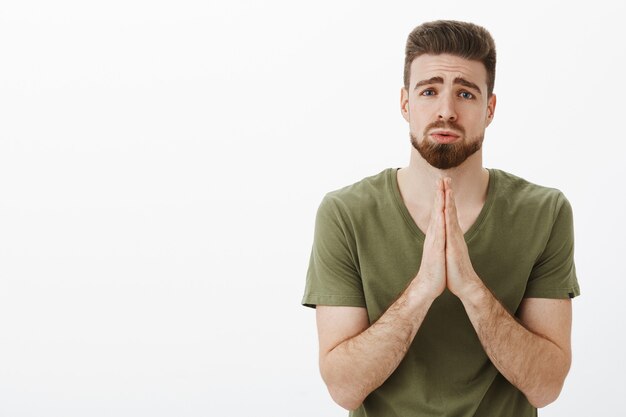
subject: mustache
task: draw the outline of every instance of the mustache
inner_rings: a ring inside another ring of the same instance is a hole
[[[430,130],[435,129],[439,129],[454,130],[459,132],[465,136],[465,129],[461,125],[454,121],[447,121],[439,120],[429,124],[425,127],[424,132],[424,136],[426,136]]]

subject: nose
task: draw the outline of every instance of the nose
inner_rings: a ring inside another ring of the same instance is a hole
[[[457,121],[457,115],[454,101],[451,97],[445,96],[439,96],[441,97],[440,101],[440,105],[438,113],[438,119],[445,121]]]

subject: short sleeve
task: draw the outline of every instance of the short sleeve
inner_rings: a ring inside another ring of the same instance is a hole
[[[318,208],[315,224],[314,240],[307,273],[305,291],[302,301],[303,306],[313,307],[321,305],[365,307],[365,301],[360,274],[356,260],[357,254],[348,214],[344,210],[340,210],[340,202],[327,194]]]
[[[563,194],[559,192],[556,202],[554,213],[554,220],[550,234],[545,247],[532,269],[524,296],[526,298],[573,298],[581,294],[577,279],[574,258],[574,242],[573,215],[571,205]]]

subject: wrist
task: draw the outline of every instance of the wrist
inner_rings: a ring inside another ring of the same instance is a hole
[[[408,303],[413,306],[419,306],[426,305],[428,308],[441,293],[441,291],[438,293],[420,279],[419,274],[409,285],[405,293],[406,298]]]
[[[488,298],[491,294],[480,278],[475,274],[472,279],[468,282],[464,289],[461,293],[457,295],[464,305],[467,307],[468,305],[475,306],[483,304],[486,298]]]

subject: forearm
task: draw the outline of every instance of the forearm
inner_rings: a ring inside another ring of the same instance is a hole
[[[361,333],[341,343],[320,358],[320,364],[322,375],[332,397],[338,404],[347,409],[356,409],[370,393],[381,385],[393,372],[404,358],[433,300],[422,294],[416,286],[414,281],[375,323]]]
[[[492,362],[504,377],[525,394],[528,400],[536,407],[543,407],[556,399],[562,387],[565,377],[569,371],[570,361],[570,356],[550,340],[525,328],[515,317],[511,315],[485,286],[481,283],[468,296],[460,298],[487,354]]]

